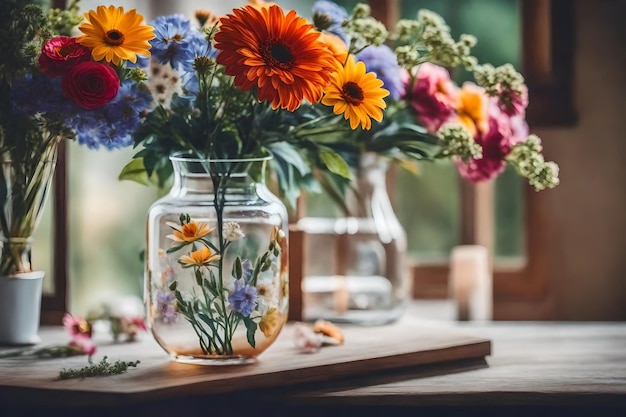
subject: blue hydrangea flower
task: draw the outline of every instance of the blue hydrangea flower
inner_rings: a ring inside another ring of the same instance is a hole
[[[338,36],[347,44],[348,44],[350,40],[342,25],[344,21],[348,19],[349,16],[346,10],[341,6],[329,0],[317,0],[312,7],[313,14],[322,14],[327,16],[331,21],[330,26],[325,30]]]
[[[238,279],[235,283],[235,289],[232,295],[228,296],[228,300],[232,309],[233,310],[241,314],[242,316],[247,317],[251,314],[255,307],[258,295],[256,287],[247,285]]]
[[[43,75],[35,76],[29,75],[14,81],[12,91],[12,101],[15,109],[18,111],[28,115],[33,115],[39,113],[58,113],[64,115],[71,115],[74,109],[74,105],[64,97],[61,86],[61,78],[51,78]]]
[[[116,97],[100,109],[89,111],[75,107],[72,117],[68,119],[68,124],[77,134],[77,139],[79,143],[93,149],[98,149],[102,146],[110,150],[129,146],[133,144],[132,135],[133,130],[138,127],[140,122],[139,117],[140,113],[150,107],[152,99],[148,90],[142,86],[138,86],[130,82],[125,82],[120,88]]]
[[[149,108],[152,102],[152,98],[148,89],[143,86],[139,86],[130,82],[125,82],[120,88],[116,97],[104,107],[104,115],[106,120],[113,123],[119,128],[130,132],[136,128],[139,124],[139,117],[140,113]]]
[[[357,55],[358,59],[365,63],[368,72],[372,72],[376,73],[378,78],[384,82],[383,87],[388,90],[392,99],[396,100],[400,98],[404,92],[404,84],[402,80],[402,69],[398,64],[394,52],[386,45],[369,46]]]
[[[191,53],[191,40],[200,36],[199,32],[193,28],[190,21],[180,14],[157,17],[151,24],[154,28],[155,38],[150,41],[151,47],[151,54],[162,64],[169,63],[177,70],[187,61],[194,59]]]

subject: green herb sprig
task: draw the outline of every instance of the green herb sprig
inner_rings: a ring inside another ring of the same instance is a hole
[[[107,356],[104,356],[100,362],[95,364],[91,364],[79,369],[64,369],[60,371],[58,379],[62,380],[79,378],[82,379],[87,377],[104,376],[119,374],[123,373],[130,367],[136,367],[140,362],[139,360],[126,362],[127,361],[116,361],[112,363],[108,362]]]

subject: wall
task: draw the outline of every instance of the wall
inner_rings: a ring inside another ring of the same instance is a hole
[[[543,201],[546,216],[549,220],[552,307],[555,318],[563,320],[626,320],[626,68],[626,31],[623,25],[623,18],[626,14],[626,2],[618,0],[604,0],[600,1],[578,0],[576,16],[575,101],[579,116],[578,124],[572,128],[544,129],[538,132],[543,139],[547,158],[556,160],[561,168],[561,184],[554,190],[547,192]]]

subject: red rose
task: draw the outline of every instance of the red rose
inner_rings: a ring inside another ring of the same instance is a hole
[[[62,77],[62,88],[66,98],[73,101],[81,107],[88,110],[92,110],[103,106],[109,102],[116,96],[119,89],[120,83],[119,77],[113,68],[106,64],[91,61],[87,61],[79,64],[73,68]]]
[[[49,40],[43,45],[39,60],[40,71],[45,74],[51,77],[55,77],[60,76],[66,73],[78,64],[90,60],[91,56],[91,50],[83,45],[77,43],[75,38],[64,36],[59,36]]]

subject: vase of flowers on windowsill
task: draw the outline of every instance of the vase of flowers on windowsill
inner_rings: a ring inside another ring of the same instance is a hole
[[[452,160],[462,178],[471,182],[492,181],[510,164],[538,191],[558,185],[558,165],[544,161],[540,138],[529,133],[525,118],[528,94],[523,77],[509,64],[498,67],[480,63],[470,53],[477,39],[470,35],[461,35],[458,40],[451,36],[450,29],[438,14],[420,9],[416,18],[399,20],[391,32],[370,16],[368,5],[359,4],[350,13],[332,1],[318,0],[313,7],[313,21],[319,30],[333,37],[336,50],[352,54],[382,81],[389,94],[383,120],[372,122],[371,129],[338,132],[322,138],[326,144],[339,152],[353,171],[352,181],[325,171],[315,171],[318,182],[336,204],[339,215],[333,218],[305,217],[298,222],[308,235],[307,269],[303,289],[304,318],[311,320],[323,318],[339,322],[370,324],[393,321],[401,314],[403,304],[410,296],[409,274],[403,263],[406,241],[386,190],[386,167],[394,163],[416,173],[415,162]],[[475,81],[457,85],[450,77],[449,68],[467,71],[473,75]],[[320,265],[313,256],[320,248],[335,248],[330,254],[330,261]]]
[[[34,271],[31,262],[31,243],[51,187],[60,141],[75,139],[81,144],[96,148],[103,146],[110,149],[129,144],[139,112],[149,105],[147,89],[143,95],[134,92],[141,89],[139,82],[143,77],[140,71],[128,69],[122,61],[102,52],[102,46],[93,40],[95,28],[81,25],[82,36],[70,37],[72,31],[81,21],[78,11],[78,2],[74,1],[66,11],[51,9],[46,15],[40,6],[20,1],[8,1],[0,5],[0,44],[4,57],[0,70],[0,189],[0,303],[0,343],[17,344],[31,344],[37,342],[43,271]],[[151,28],[141,24],[143,18],[137,14],[125,15],[122,9],[112,8],[118,12],[125,25],[134,27],[131,47],[124,50],[124,59],[134,61],[137,54],[149,54],[148,40],[153,37]],[[113,43],[116,34],[110,31],[107,35]]]

